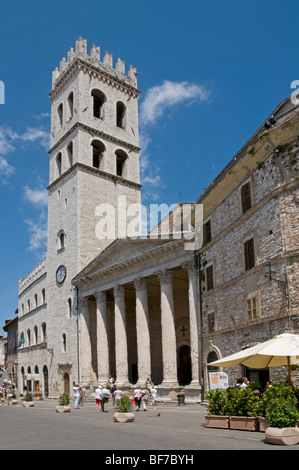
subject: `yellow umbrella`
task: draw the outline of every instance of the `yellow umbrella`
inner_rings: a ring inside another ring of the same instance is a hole
[[[290,379],[290,364],[299,364],[299,335],[294,334],[284,333],[285,334],[278,335],[267,341],[241,351],[208,364],[209,366],[230,367],[240,364],[244,365],[248,367],[257,369],[277,366],[288,365],[289,373],[289,381]]]

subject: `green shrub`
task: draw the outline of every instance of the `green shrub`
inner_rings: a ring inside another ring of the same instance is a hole
[[[26,393],[24,400],[25,402],[29,402],[33,401],[33,397],[32,394],[28,393]]]
[[[207,411],[212,415],[225,416],[227,415],[228,405],[227,393],[226,390],[216,389],[215,390],[211,390],[208,395],[209,405],[208,403]]]
[[[271,427],[284,428],[295,427],[298,419],[299,419],[299,413],[296,408],[296,406],[292,400],[280,397],[275,397],[268,401],[268,402],[265,414],[268,420]]]
[[[70,401],[70,397],[66,394],[62,394],[59,398],[59,405],[61,406],[65,406],[69,405]]]
[[[117,399],[116,411],[126,413],[126,412],[130,412],[132,408],[132,403],[131,399],[127,396],[122,396],[118,401]]]

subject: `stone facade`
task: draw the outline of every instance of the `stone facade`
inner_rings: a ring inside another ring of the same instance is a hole
[[[202,300],[202,326],[203,371],[205,379],[205,388],[208,388],[208,363],[217,358],[223,357],[245,348],[258,342],[262,342],[286,331],[298,333],[298,259],[299,251],[298,194],[298,156],[299,148],[298,137],[299,121],[297,115],[285,110],[289,105],[288,100],[277,108],[274,114],[276,122],[268,132],[260,128],[238,155],[235,163],[231,161],[231,167],[224,171],[218,184],[211,186],[198,200],[204,206],[204,223],[208,223],[211,235],[201,250],[204,263],[203,270],[206,276]],[[263,371],[251,371],[241,367],[225,370],[229,374],[231,383],[235,383],[238,377],[246,375],[254,381],[261,379]],[[242,189],[247,183],[249,189],[250,205],[245,211],[242,207]],[[246,243],[253,239],[252,266],[246,267]],[[270,377],[286,378],[286,371],[270,369]],[[211,286],[207,285],[207,276],[212,276]],[[266,276],[270,266],[272,274]]]
[[[79,381],[91,390],[96,383],[105,383],[109,375],[115,376],[119,385],[130,387],[137,382],[141,384],[149,377],[159,386],[160,395],[171,399],[183,386],[187,395],[199,400],[208,386],[209,362],[286,331],[299,332],[298,260],[298,177],[296,173],[299,125],[298,110],[287,99],[274,111],[270,124],[262,125],[192,206],[194,210],[202,204],[204,221],[204,245],[198,250],[186,250],[185,239],[193,230],[191,222],[180,219],[180,205],[172,214],[176,222],[170,223],[171,232],[176,231],[178,219],[186,232],[166,234],[170,226],[164,221],[149,235],[132,239],[123,230],[123,204],[140,206],[138,123],[138,96],[136,71],[132,66],[126,76],[123,62],[118,60],[114,69],[111,56],[106,53],[101,63],[99,48],[94,46],[88,56],[86,41],[79,37],[75,51],[71,50],[53,74],[52,103],[47,257],[19,283],[19,333],[22,340],[18,351],[19,384],[26,382],[33,388],[38,384],[44,393],[51,396],[69,393],[73,381]],[[264,372],[239,369],[229,370],[231,385],[241,373],[252,380],[265,380]],[[100,237],[104,204],[116,230],[108,237]],[[271,377],[284,377],[285,370],[270,370]],[[114,214],[109,213],[109,208],[116,209]]]

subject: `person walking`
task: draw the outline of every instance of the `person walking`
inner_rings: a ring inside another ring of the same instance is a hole
[[[97,412],[99,408],[99,404],[100,405],[102,409],[102,401],[103,397],[102,392],[102,386],[98,385],[98,386],[95,391],[96,408],[96,410]]]
[[[147,411],[147,407],[148,401],[150,394],[150,393],[149,389],[146,388],[142,390],[141,395],[141,401],[143,405],[143,411]]]
[[[120,400],[123,395],[123,393],[116,385],[116,388],[113,395],[114,395],[115,405],[116,408],[118,405],[119,400]]]
[[[102,410],[103,412],[107,412],[108,410],[108,403],[110,395],[110,391],[106,388],[104,387],[102,390],[102,397],[103,395],[102,402]]]
[[[74,408],[77,409],[78,409],[79,402],[81,394],[81,386],[78,384],[74,384],[73,388],[74,398]]]
[[[158,392],[157,391],[157,386],[154,386],[150,391],[152,400],[151,405],[157,405]]]
[[[141,404],[141,388],[140,386],[136,388],[133,393],[133,396],[136,408],[136,411],[139,411]]]

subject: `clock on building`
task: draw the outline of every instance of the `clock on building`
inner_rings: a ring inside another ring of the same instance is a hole
[[[60,266],[57,270],[56,275],[56,279],[59,284],[62,284],[64,281],[66,277],[66,270],[65,266]]]

